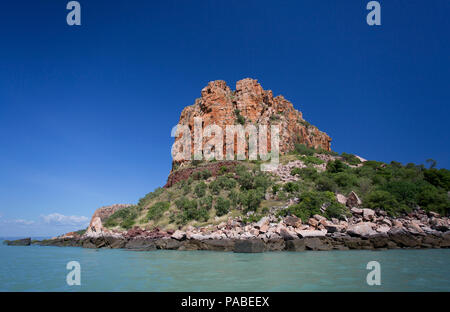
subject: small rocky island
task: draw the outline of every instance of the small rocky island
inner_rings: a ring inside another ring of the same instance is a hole
[[[189,126],[190,131],[194,131],[194,118],[201,117],[205,126],[216,124],[220,126],[261,124],[280,126],[280,164],[270,172],[260,170],[263,160],[174,161],[166,185],[148,194],[133,205],[122,204],[103,207],[96,210],[87,229],[42,241],[21,240],[5,242],[9,245],[71,246],[89,248],[121,248],[140,251],[163,249],[178,250],[207,250],[245,252],[366,249],[425,248],[450,248],[450,172],[446,169],[438,169],[432,159],[428,168],[422,165],[369,161],[356,155],[344,153],[339,155],[331,150],[331,137],[306,121],[287,99],[281,96],[274,97],[271,90],[264,90],[255,79],[244,79],[236,83],[236,90],[231,90],[224,81],[211,81],[201,92],[201,97],[191,106],[186,107],[181,114],[179,124]]]

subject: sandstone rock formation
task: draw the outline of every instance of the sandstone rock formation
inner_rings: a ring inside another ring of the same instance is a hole
[[[326,133],[319,131],[317,127],[311,125],[303,119],[302,113],[296,110],[291,103],[282,96],[273,96],[272,91],[263,89],[257,80],[247,78],[237,82],[235,91],[231,90],[224,81],[219,80],[210,82],[201,92],[201,97],[195,100],[195,104],[187,107],[181,113],[178,125],[188,125],[193,138],[194,130],[194,117],[201,117],[203,121],[203,129],[209,125],[216,124],[224,130],[224,155],[225,153],[225,129],[226,125],[244,124],[265,125],[270,129],[270,125],[275,124],[280,125],[280,153],[283,154],[294,149],[296,143],[300,143],[305,145],[330,151],[330,145],[331,139]],[[270,150],[270,131],[268,131],[268,150]],[[194,150],[194,143],[192,142],[191,154]],[[180,140],[181,135],[174,140]],[[204,143],[208,138],[203,138]]]
[[[103,227],[103,222],[111,215],[120,209],[125,208],[132,205],[126,204],[114,204],[114,205],[102,207],[96,210],[92,217],[89,225],[86,231],[85,236],[96,236],[100,235],[108,230]]]

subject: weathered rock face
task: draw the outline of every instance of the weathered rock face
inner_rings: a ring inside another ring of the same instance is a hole
[[[106,206],[102,207],[96,210],[92,217],[89,225],[87,230],[85,234],[87,236],[97,236],[106,231],[107,231],[103,226],[102,222],[106,220],[107,218],[120,209],[125,208],[130,206],[132,205],[126,204],[114,204],[116,205]]]
[[[329,152],[331,139],[326,133],[319,131],[316,127],[311,125],[304,120],[301,112],[297,111],[290,102],[282,96],[273,97],[272,91],[263,89],[257,80],[247,78],[237,82],[235,91],[231,90],[224,81],[219,80],[210,82],[201,92],[201,98],[196,99],[195,104],[187,107],[181,113],[179,125],[188,125],[193,138],[194,130],[194,117],[201,117],[203,121],[203,129],[209,125],[216,124],[224,130],[224,152],[225,150],[225,126],[239,124],[239,114],[241,123],[245,120],[245,124],[266,125],[268,129],[275,124],[280,126],[280,153],[283,154],[294,149],[295,143],[301,143],[311,147],[321,148]],[[268,135],[268,150],[270,150],[270,129]],[[194,143],[192,142],[192,154],[194,150]],[[203,138],[204,143],[210,138]],[[177,142],[181,136],[176,138]]]

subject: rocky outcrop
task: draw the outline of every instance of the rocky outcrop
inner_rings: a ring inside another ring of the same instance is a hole
[[[311,125],[303,119],[302,113],[296,110],[291,103],[282,96],[273,96],[272,91],[263,89],[257,80],[247,78],[237,82],[235,91],[231,90],[223,80],[211,81],[201,92],[201,97],[197,99],[194,104],[185,108],[182,112],[178,124],[189,126],[192,138],[194,133],[194,117],[201,117],[203,121],[203,129],[209,125],[215,124],[222,128],[224,132],[223,142],[226,143],[225,134],[226,125],[244,124],[267,125],[269,130],[272,123],[280,126],[280,140],[279,151],[283,154],[294,149],[296,143],[300,143],[305,145],[330,151],[330,145],[331,139],[326,133],[319,131],[317,127]],[[270,130],[268,136],[268,149],[270,152]],[[194,152],[194,142],[192,142],[191,154]],[[204,143],[210,138],[203,138]],[[180,140],[181,135],[174,140]],[[224,156],[225,154],[225,144],[224,145]]]
[[[106,206],[102,207],[96,210],[92,217],[89,225],[86,231],[85,235],[91,237],[102,235],[106,233],[110,233],[110,231],[103,227],[103,223],[107,218],[120,209],[123,209],[132,205],[126,204],[114,204],[116,205]]]
[[[11,240],[5,240],[4,243],[5,244],[9,246],[27,246],[31,245],[31,238],[23,238],[25,239]]]
[[[234,247],[234,252],[239,253],[260,253],[264,251],[265,249],[265,244],[260,240],[239,240],[235,242]]]
[[[121,233],[102,231],[100,235],[68,235],[33,243],[46,246],[80,246],[86,248],[122,248],[139,251],[148,251],[161,249],[180,250],[207,250],[243,252],[321,250],[420,248],[450,248],[450,221],[448,217],[444,217],[418,209],[396,218],[390,217],[382,210],[373,210],[365,208],[351,208],[352,215],[340,220],[333,218],[329,220],[319,214],[315,215],[305,224],[298,218],[294,216],[280,217],[269,215],[262,218],[257,222],[246,224],[240,217],[232,218],[217,225],[209,225],[199,228],[188,226],[182,230],[173,231],[156,228],[147,230],[136,227]],[[31,240],[27,239],[10,243],[10,245],[24,245],[29,244]]]

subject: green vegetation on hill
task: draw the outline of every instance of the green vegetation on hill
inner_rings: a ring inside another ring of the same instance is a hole
[[[278,176],[259,171],[261,161],[243,161],[233,169],[224,167],[220,169],[217,176],[211,178],[211,172],[206,169],[197,172],[188,179],[175,184],[169,188],[158,188],[139,200],[138,204],[119,210],[108,218],[104,223],[106,227],[128,229],[134,226],[156,226],[173,229],[186,225],[202,225],[222,222],[229,216],[241,216],[244,222],[255,222],[275,208],[278,216],[295,215],[305,221],[316,213],[331,218],[340,218],[349,214],[349,209],[336,200],[337,193],[346,195],[353,190],[362,200],[365,208],[382,209],[392,216],[407,212],[418,206],[426,210],[448,215],[450,211],[450,172],[446,169],[435,169],[436,163],[430,161],[432,167],[411,164],[403,165],[397,162],[385,163],[373,161],[361,162],[359,158],[351,154],[343,153],[339,157],[337,153],[314,149],[298,144],[293,152],[280,158],[282,163],[298,159],[302,160],[308,167],[292,169],[291,174],[299,180],[283,183]],[[325,172],[315,168],[324,163],[316,154],[324,154],[332,156],[334,160],[328,161]],[[293,199],[295,203],[288,206],[288,202]],[[200,161],[193,166],[203,166]]]
[[[307,185],[313,187],[310,191],[347,194],[351,191],[355,191],[363,199],[363,206],[370,208],[386,210],[391,215],[396,215],[407,212],[418,206],[429,211],[434,211],[444,215],[449,213],[450,203],[448,195],[450,174],[449,170],[443,169],[438,170],[433,168],[427,169],[421,165],[408,164],[404,166],[396,162],[389,164],[372,161],[368,161],[355,168],[350,167],[342,161],[336,160],[328,163],[326,171],[320,173],[311,168],[297,169],[293,172],[302,179],[291,183],[298,184],[297,188],[289,185],[289,190],[296,189],[302,190],[302,186]],[[293,192],[296,197],[302,198],[302,192]],[[311,211],[316,211],[317,205],[309,205]],[[323,198],[320,194],[315,193],[316,198]]]

